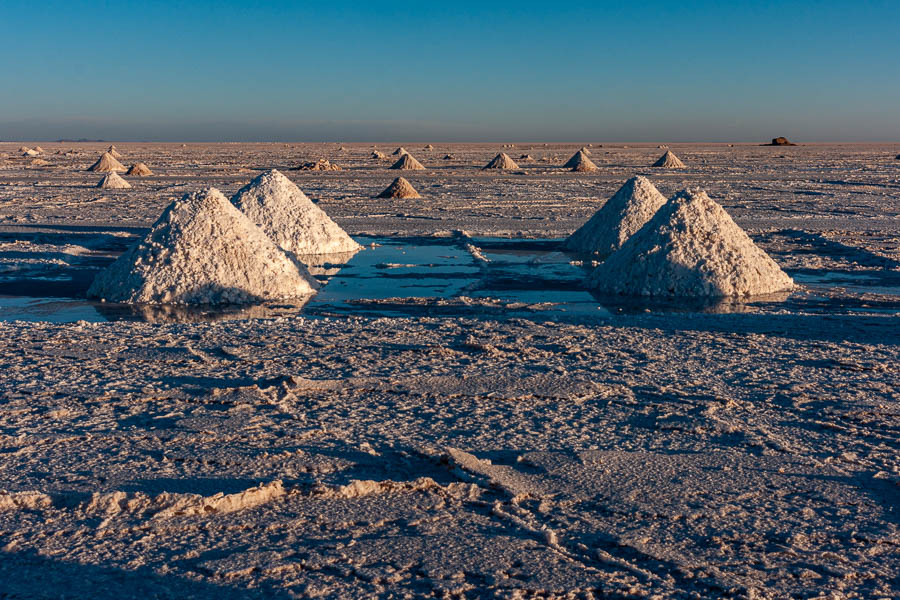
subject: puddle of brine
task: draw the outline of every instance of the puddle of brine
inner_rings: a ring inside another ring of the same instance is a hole
[[[156,322],[189,322],[281,317],[301,314],[312,317],[335,315],[383,316],[459,316],[497,318],[524,316],[537,319],[587,319],[618,314],[748,312],[774,310],[812,310],[820,312],[859,311],[860,303],[817,302],[808,294],[781,295],[740,302],[730,300],[702,301],[630,299],[595,296],[582,286],[591,266],[581,266],[584,258],[561,251],[561,240],[521,240],[494,238],[459,238],[403,238],[357,237],[365,249],[355,254],[307,259],[312,273],[325,284],[315,296],[298,301],[246,306],[215,306],[133,305],[94,302],[83,298],[92,277],[87,270],[61,270],[47,276],[70,278],[70,283],[57,283],[52,292],[41,293],[41,283],[33,280],[19,282],[7,290],[0,281],[0,320],[50,321],[54,322],[132,320]],[[816,285],[836,285],[846,283],[846,278],[818,278]],[[805,283],[803,276],[797,276],[798,283]],[[867,283],[857,277],[857,286]],[[884,304],[872,309],[885,310]]]

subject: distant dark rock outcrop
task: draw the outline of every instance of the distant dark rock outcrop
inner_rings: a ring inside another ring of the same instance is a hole
[[[791,142],[786,138],[784,137],[777,137],[772,139],[771,143],[762,145],[769,146],[795,146],[797,145]]]

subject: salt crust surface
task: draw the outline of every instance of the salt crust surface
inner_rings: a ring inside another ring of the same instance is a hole
[[[98,275],[88,291],[88,295],[112,301],[135,303],[209,304],[241,303],[301,297],[314,293],[318,285],[305,268],[292,260],[214,187],[186,195],[169,206],[144,238]]]
[[[637,231],[666,203],[666,199],[646,177],[637,176],[629,179],[586,223],[566,239],[565,247],[572,251],[607,255],[618,249]]]
[[[678,193],[670,200],[637,232],[591,274],[587,281],[589,287],[605,293],[637,296],[709,297],[752,296],[793,289],[793,280],[762,250],[748,236],[731,218],[723,208],[702,191],[689,189]]]
[[[259,176],[238,191],[232,199],[232,203],[284,250],[298,254],[325,254],[351,252],[360,249],[359,245],[321,209],[317,206],[288,178],[277,170],[273,169]]]

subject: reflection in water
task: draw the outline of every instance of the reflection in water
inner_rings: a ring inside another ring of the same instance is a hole
[[[273,318],[298,315],[411,316],[525,317],[533,319],[593,320],[617,315],[650,313],[726,313],[749,312],[767,313],[776,310],[809,311],[828,313],[897,311],[898,295],[875,297],[871,294],[884,288],[884,281],[860,281],[859,288],[869,293],[849,294],[844,286],[829,289],[826,281],[812,290],[808,287],[793,292],[740,299],[725,298],[709,299],[633,298],[603,295],[585,289],[583,279],[594,267],[585,257],[560,251],[560,240],[523,240],[488,238],[376,238],[360,237],[356,240],[368,247],[364,252],[294,257],[305,265],[324,286],[314,296],[286,302],[223,306],[135,305],[91,302],[83,298],[88,283],[70,279],[65,295],[53,299],[43,288],[28,289],[29,294],[0,295],[0,318],[68,322],[79,320],[144,320],[157,323],[218,321]],[[58,274],[73,277],[71,268],[59,267]],[[477,259],[468,248],[474,246],[487,261]]]
[[[313,255],[293,255],[293,258],[304,265],[310,272],[314,276],[321,279],[331,277],[337,274],[361,249],[356,249],[348,252]]]
[[[630,297],[632,296],[603,295],[591,289],[590,294],[599,303],[612,313],[636,314],[648,312],[691,313],[703,313],[707,314],[726,313],[740,313],[753,312],[766,305],[783,303],[791,296],[791,292],[783,292],[740,298],[732,297],[706,298]]]
[[[238,320],[272,318],[295,315],[299,313],[312,296],[293,300],[289,303],[275,303],[244,305],[192,305],[96,303],[93,307],[108,321],[123,320],[136,320],[162,324],[188,322],[212,322]]]

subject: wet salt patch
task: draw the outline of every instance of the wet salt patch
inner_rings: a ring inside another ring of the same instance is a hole
[[[30,277],[11,282],[0,280],[0,320],[50,321],[54,322],[136,320],[155,322],[210,321],[307,316],[460,316],[494,318],[525,317],[538,319],[589,320],[622,314],[802,311],[823,313],[900,312],[900,287],[883,286],[883,280],[872,274],[792,274],[809,289],[773,297],[755,297],[745,301],[674,301],[604,297],[584,288],[583,280],[592,268],[578,260],[579,256],[561,251],[561,239],[522,240],[501,238],[355,238],[370,249],[340,260],[328,260],[312,270],[325,285],[318,294],[306,301],[255,305],[179,307],[164,305],[135,305],[89,302],[82,298],[94,271],[63,265],[40,276],[57,280],[51,293],[48,283]],[[476,246],[488,262],[477,260],[465,246]],[[859,296],[868,294],[889,294],[873,301]],[[851,282],[858,295],[847,294]]]

